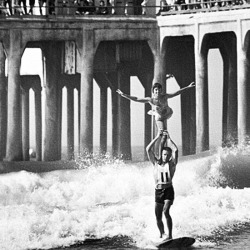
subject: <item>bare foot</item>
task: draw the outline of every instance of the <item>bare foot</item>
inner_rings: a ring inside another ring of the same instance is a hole
[[[161,235],[161,237],[164,241],[171,240],[173,238],[166,235],[168,234],[166,234],[165,233]]]

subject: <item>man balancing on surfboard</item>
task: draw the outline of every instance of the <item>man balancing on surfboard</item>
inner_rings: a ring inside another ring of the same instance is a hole
[[[172,239],[172,219],[169,212],[170,208],[173,203],[174,199],[174,191],[172,183],[172,180],[175,172],[178,159],[178,148],[170,138],[168,132],[164,131],[163,133],[159,132],[157,135],[147,147],[146,150],[149,159],[154,167],[155,191],[155,212],[157,224],[160,232],[160,238],[167,239]],[[153,147],[158,139],[163,136],[166,136],[167,138],[166,142],[169,147],[163,147],[161,151],[160,159],[157,159],[154,152]],[[167,224],[168,234],[165,234],[164,225],[162,219],[162,214],[164,213],[166,220]]]

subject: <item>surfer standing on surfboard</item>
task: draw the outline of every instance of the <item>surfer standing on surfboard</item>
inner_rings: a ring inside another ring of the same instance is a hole
[[[119,88],[116,92],[125,98],[136,102],[147,103],[149,103],[152,107],[152,111],[151,109],[148,113],[149,115],[153,115],[155,117],[155,121],[158,129],[158,132],[162,133],[163,131],[167,132],[167,120],[172,116],[173,112],[172,107],[171,109],[168,105],[168,99],[176,96],[180,94],[184,91],[195,86],[194,82],[192,82],[192,83],[174,93],[169,93],[163,94],[162,91],[162,85],[159,83],[154,83],[152,87],[152,97],[139,98],[134,96],[131,96],[122,92]],[[159,156],[164,143],[165,145],[166,138],[162,137],[161,143],[159,149]],[[167,75],[167,78],[173,77],[173,75]]]
[[[174,189],[172,184],[172,180],[175,172],[178,159],[178,149],[174,142],[170,139],[169,135],[166,131],[162,133],[164,134],[159,133],[151,142],[146,148],[147,155],[150,161],[154,167],[155,191],[155,212],[157,224],[160,232],[160,238],[168,239],[172,239],[172,219],[169,212],[170,208],[173,203],[174,199]],[[167,143],[168,147],[163,147],[161,154],[160,159],[157,159],[154,152],[153,147],[158,139],[165,134],[167,139]],[[165,234],[164,225],[162,219],[162,214],[164,213],[167,223],[168,235]]]

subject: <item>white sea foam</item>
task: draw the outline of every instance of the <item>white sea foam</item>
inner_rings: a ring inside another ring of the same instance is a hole
[[[146,248],[153,247],[150,240],[158,237],[158,230],[156,226],[154,214],[154,187],[152,167],[148,162],[136,164],[113,161],[98,167],[93,165],[79,170],[72,170],[56,171],[43,174],[34,174],[23,171],[16,173],[5,174],[0,176],[0,249],[5,250],[41,248],[47,249],[58,246],[66,246],[93,236],[98,238],[109,236],[125,235],[131,237],[138,247]],[[246,156],[245,152],[238,153],[223,150],[219,150],[216,154],[202,158],[185,160],[178,164],[174,180],[175,193],[176,197],[171,212],[174,224],[174,229],[173,233],[175,237],[186,235],[200,238],[213,236],[215,231],[221,229],[229,230],[236,224],[249,222],[250,216],[250,188],[235,189],[231,186],[234,175],[227,186],[229,171],[228,162],[237,165],[238,154]],[[249,172],[248,165],[241,163],[241,169]]]

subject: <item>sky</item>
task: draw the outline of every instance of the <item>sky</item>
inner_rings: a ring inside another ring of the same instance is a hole
[[[208,58],[209,108],[209,122],[210,144],[218,146],[221,144],[222,132],[222,82],[223,76],[222,59],[218,50],[214,49],[209,51]],[[144,104],[133,102],[131,102],[131,142],[132,146],[143,146],[144,142]],[[21,74],[40,74],[42,80],[42,70],[41,49],[26,49],[22,57],[21,70]],[[180,97],[178,96],[169,100],[169,106],[173,109],[174,113],[172,117],[169,120],[168,126],[171,137],[179,147],[181,144],[181,127],[180,104]],[[100,114],[99,110],[100,106],[100,93],[98,85],[94,81],[94,133],[93,138],[95,147],[99,145],[99,138],[100,130],[99,126]],[[66,114],[66,107],[67,103],[66,96],[66,92],[64,89],[63,94],[63,111],[64,109],[62,120],[62,145],[66,147],[67,139],[66,133],[67,129]],[[140,82],[137,77],[131,77],[131,94],[140,97],[144,97],[144,90]],[[109,89],[108,94],[108,145],[112,145],[111,138],[112,125],[111,120],[111,94]],[[174,78],[167,80],[167,88],[169,93],[177,91],[180,88]],[[34,119],[30,119],[30,138],[31,148],[35,145]],[[34,96],[32,90],[30,93],[30,118],[34,113]],[[75,90],[75,119],[78,119],[77,94]],[[75,123],[75,141],[77,141],[78,136],[77,125]],[[43,116],[44,118],[44,108],[42,108]]]

